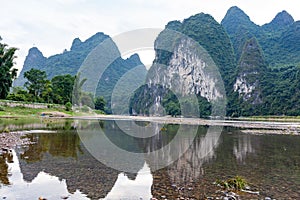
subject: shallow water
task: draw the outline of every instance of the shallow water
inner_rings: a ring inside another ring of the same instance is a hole
[[[25,136],[32,144],[17,147],[10,153],[3,153],[0,157],[0,199],[37,199],[41,197],[48,199],[149,199],[153,197],[159,199],[174,199],[182,197],[184,199],[204,199],[208,197],[218,197],[216,190],[222,190],[213,184],[217,179],[222,180],[240,175],[245,178],[253,191],[259,191],[261,195],[254,195],[240,194],[243,199],[261,199],[268,197],[279,199],[300,199],[300,136],[286,135],[259,135],[251,134],[251,128],[245,134],[242,129],[227,127],[214,127],[190,125],[165,125],[156,123],[146,122],[91,120],[69,120],[61,122],[46,121],[34,122],[34,127],[27,122],[18,126],[12,122],[6,122],[9,126],[17,129],[42,130],[29,132]],[[272,129],[267,131],[272,134]]]

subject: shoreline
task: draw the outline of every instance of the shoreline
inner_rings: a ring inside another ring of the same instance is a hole
[[[70,117],[71,119],[90,120],[121,120],[140,121],[151,122],[163,124],[172,124],[193,125],[214,126],[233,127],[247,129],[262,129],[277,130],[277,132],[281,130],[285,130],[285,133],[281,133],[283,134],[300,135],[300,122],[280,121],[276,121],[246,120],[244,117],[242,120],[238,119],[233,119],[217,120],[198,118],[178,118],[166,116],[162,117],[158,117],[154,116],[150,117],[146,116],[136,116],[114,115],[96,115],[92,116],[76,116]],[[245,131],[245,132],[249,133],[249,130]],[[265,132],[267,131],[262,131]]]
[[[112,120],[137,121],[151,122],[155,123],[164,124],[172,124],[189,125],[200,126],[198,125],[207,126],[216,126],[229,127],[240,128],[240,131],[245,134],[260,135],[287,135],[300,136],[300,122],[289,122],[267,121],[240,120],[219,120],[206,119],[198,118],[177,118],[168,116],[160,117],[136,116],[114,115],[108,115],[99,114],[95,115],[78,116],[56,117],[42,116],[36,117],[31,118],[34,119],[41,119],[76,120]],[[28,142],[21,139],[21,137],[27,133],[26,131],[11,131],[9,132],[0,132],[0,149],[10,149],[18,145],[27,144]],[[10,117],[10,119],[22,119],[17,117]],[[1,120],[5,118],[0,117]]]
[[[297,120],[297,118],[288,117],[289,119],[273,116],[267,117],[232,118],[220,119],[214,119],[192,118],[177,117],[165,116],[161,117],[157,116],[140,116],[118,115],[109,115],[92,113],[85,115],[75,115],[69,114],[61,115],[64,113],[56,111],[51,111],[49,112],[43,111],[48,114],[43,116],[39,115],[24,117],[26,116],[0,116],[0,120],[3,119],[36,119],[62,119],[85,120],[116,120],[139,121],[152,122],[156,123],[165,124],[195,125],[210,126],[215,126],[232,127],[241,128],[243,132],[252,134],[251,133],[253,130],[254,134],[281,134],[300,135],[300,121]],[[50,114],[54,112],[54,115]]]

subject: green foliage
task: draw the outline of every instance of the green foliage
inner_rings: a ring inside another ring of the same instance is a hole
[[[100,97],[96,97],[94,101],[95,101],[94,105],[95,103],[95,108],[96,110],[100,110],[104,111],[105,109],[106,102],[105,101],[103,97],[102,96]]]
[[[66,102],[71,102],[72,98],[72,94],[75,78],[75,77],[68,74],[66,75],[59,75],[52,78],[51,83],[52,84],[53,100],[54,103],[63,104],[68,103]]]
[[[234,79],[235,66],[235,62],[233,48],[230,39],[225,31],[221,25],[217,22],[211,16],[206,14],[201,13],[190,17],[184,20],[182,24],[182,28],[181,32],[187,35],[199,43],[209,54],[212,58],[219,69],[221,76],[222,76],[227,94],[232,90],[232,83]]]
[[[17,69],[13,68],[15,55],[14,55],[17,48],[12,47],[8,48],[9,47],[5,44],[1,43],[2,38],[0,36],[0,99],[4,99],[6,98],[8,94],[14,78],[16,78],[17,74]]]
[[[176,96],[173,92],[169,91],[168,91],[166,95],[164,97],[162,101],[162,104],[165,109],[166,113],[167,114],[175,117],[182,114],[181,113],[180,104]]]
[[[71,102],[67,102],[65,105],[65,110],[67,111],[71,111],[72,110],[72,106]]]
[[[289,14],[285,12],[280,13],[268,24],[261,26],[254,24],[246,14],[240,9],[236,7],[231,7],[228,11],[226,15],[222,21],[222,24],[229,36],[233,44],[237,60],[240,59],[242,48],[246,41],[252,37],[256,37],[263,50],[267,62],[270,66],[275,67],[283,65],[288,65],[295,64],[300,62],[300,56],[299,58],[300,50],[300,22],[295,22]]]
[[[224,189],[237,190],[242,190],[246,189],[247,185],[248,185],[247,181],[243,178],[239,176],[236,176],[236,177],[225,180],[226,181],[217,180],[216,183],[217,184],[224,188]]]
[[[137,54],[133,54],[129,59],[124,60],[120,57],[114,60],[114,62],[109,65],[104,72],[101,77],[98,83],[95,96],[103,96],[104,99],[107,103],[107,112],[111,114],[111,96],[114,90],[116,85],[123,75],[127,75],[126,79],[130,79],[127,77],[131,74],[127,73],[128,72],[133,69],[140,65],[143,65],[140,60]],[[124,81],[124,90],[120,91],[114,93],[116,99],[121,98],[123,98],[122,93],[126,92],[128,88],[132,88],[132,85],[136,85],[136,83],[141,83],[140,79],[143,79],[146,75],[147,71],[145,67],[143,70],[134,70],[135,74],[130,81]],[[123,107],[118,108],[118,110],[122,110],[126,107],[127,109],[127,105],[123,105]]]
[[[46,86],[47,81],[46,80],[47,76],[45,71],[43,71],[36,69],[32,68],[32,69],[24,73],[24,79],[25,77],[28,81],[25,84],[25,86],[31,95],[32,94],[35,98],[35,99],[39,99],[42,95],[42,93]]]
[[[210,116],[211,114],[211,110],[212,106],[211,103],[209,103],[207,99],[199,95],[197,96],[199,109],[200,114],[199,112],[199,117],[205,118]]]
[[[235,62],[233,50],[229,37],[221,25],[218,23],[209,15],[201,13],[190,17],[182,22],[176,21],[169,22],[165,30],[161,32],[155,42],[156,58],[154,62],[158,64],[161,64],[168,68],[170,63],[169,63],[173,53],[159,48],[166,46],[173,50],[174,50],[180,38],[169,38],[175,35],[169,35],[168,29],[174,30],[190,37],[206,50],[218,68],[225,84],[227,95],[231,93],[235,74]],[[137,90],[131,102],[132,102],[131,108],[137,113],[149,113],[149,109],[154,105],[155,101],[157,101],[156,97],[159,97],[164,108],[167,114],[174,116],[179,115],[184,115],[190,117],[199,117],[199,116],[195,116],[195,106],[199,106],[200,114],[200,117],[206,117],[211,114],[211,105],[205,98],[198,97],[198,102],[193,102],[187,97],[183,97],[184,99],[180,105],[174,94],[170,93],[167,88],[163,88],[162,86],[144,86]],[[180,112],[183,108],[184,113]]]
[[[265,101],[262,109],[262,113],[266,115],[288,115],[295,116],[300,115],[300,66],[288,66],[278,69],[269,69],[270,71],[264,75],[263,88],[263,93]]]
[[[82,112],[89,112],[90,109],[89,108],[87,105],[84,105],[81,109]]]

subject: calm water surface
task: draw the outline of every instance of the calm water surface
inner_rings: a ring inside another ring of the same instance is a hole
[[[286,135],[261,135],[247,134],[238,128],[224,127],[221,133],[214,133],[218,128],[209,133],[208,127],[191,125],[164,125],[146,122],[82,120],[57,122],[49,120],[31,123],[9,122],[2,122],[0,127],[9,126],[11,130],[55,130],[54,134],[41,131],[30,132],[24,137],[33,143],[29,145],[15,147],[11,153],[3,153],[0,157],[0,199],[37,199],[41,197],[48,199],[149,199],[153,197],[159,199],[175,199],[181,197],[185,199],[204,199],[209,196],[214,197],[218,188],[213,183],[218,179],[222,180],[239,175],[245,178],[249,183],[252,191],[259,191],[260,195],[252,196],[248,198],[261,199],[268,197],[279,199],[300,199],[300,136]],[[126,152],[143,155],[137,159],[131,160],[124,156],[115,154],[106,144],[113,144]],[[169,161],[170,165],[163,168],[161,161]],[[152,153],[164,147],[168,148],[162,153]],[[171,145],[175,137],[176,139],[175,147]],[[86,144],[94,144],[93,148]],[[248,199],[247,195],[242,199]],[[137,126],[142,128],[136,130]]]

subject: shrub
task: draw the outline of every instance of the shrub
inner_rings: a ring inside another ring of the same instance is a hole
[[[67,111],[71,111],[72,109],[72,104],[69,102],[68,101],[65,105],[65,110]]]
[[[90,110],[88,106],[84,105],[81,109],[82,112],[89,112],[89,110]]]

